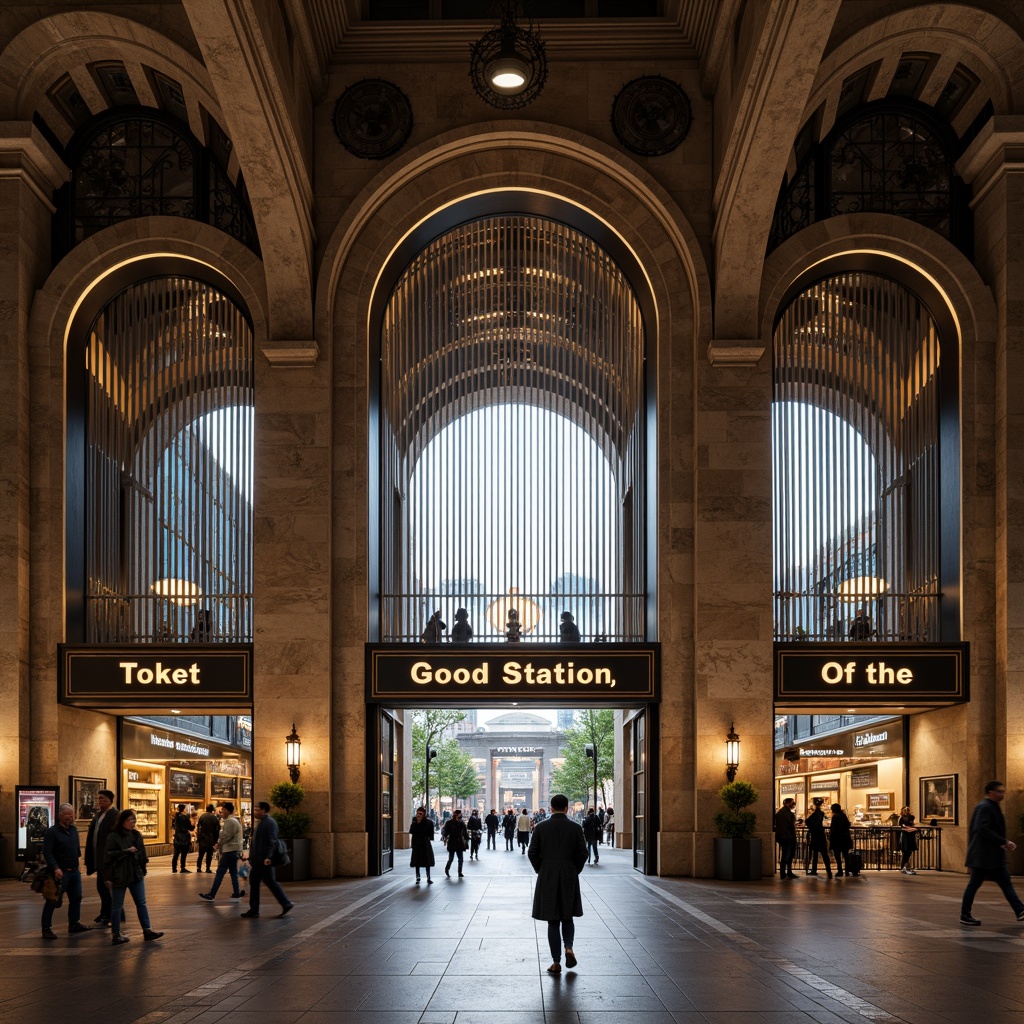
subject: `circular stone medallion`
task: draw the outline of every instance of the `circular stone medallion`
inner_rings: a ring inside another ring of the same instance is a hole
[[[662,76],[649,76],[635,79],[626,84],[615,98],[612,110],[612,126],[619,141],[629,150],[643,156],[665,155],[675,149],[687,136],[692,120],[691,103],[685,91],[676,83]]]
[[[356,156],[368,159],[382,159],[398,151],[408,139],[413,125],[411,105],[399,88],[393,84],[379,79],[366,79],[351,86],[341,95],[336,104],[333,117],[335,131],[343,146]]]

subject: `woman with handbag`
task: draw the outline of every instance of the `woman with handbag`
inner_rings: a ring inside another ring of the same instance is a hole
[[[427,817],[426,808],[421,806],[417,809],[415,817],[411,823],[408,830],[411,837],[411,853],[410,866],[414,868],[416,873],[415,881],[418,885],[421,880],[420,868],[425,868],[427,883],[432,884],[430,869],[436,863],[433,850],[434,828],[434,823]]]
[[[129,937],[120,932],[122,913],[126,891],[131,893],[145,940],[150,941],[161,938],[164,933],[152,930],[147,906],[144,881],[148,859],[141,834],[135,829],[136,815],[131,809],[124,809],[119,813],[114,827],[108,835],[104,859],[104,868],[108,884],[111,890],[111,912],[112,944],[118,945],[129,942]]]
[[[469,839],[467,827],[462,820],[462,809],[455,809],[452,817],[446,822],[442,831],[442,838],[448,850],[448,857],[445,869],[445,875],[450,878],[450,868],[455,857],[458,861],[458,877],[463,877],[464,852],[467,848]]]

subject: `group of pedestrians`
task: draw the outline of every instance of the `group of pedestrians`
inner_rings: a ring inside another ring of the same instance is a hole
[[[125,898],[130,894],[146,941],[158,940],[165,934],[152,928],[146,899],[145,882],[149,860],[143,837],[136,827],[136,815],[132,809],[117,810],[112,790],[99,791],[96,811],[87,833],[84,857],[87,876],[95,874],[101,909],[93,924],[111,929],[112,944],[121,945],[131,940],[123,931]],[[52,927],[54,913],[67,897],[69,935],[92,930],[80,921],[83,890],[80,866],[82,851],[73,805],[64,802],[58,810],[57,820],[43,835],[42,861],[56,883],[51,898],[45,898],[41,921],[42,938],[52,940],[58,938]],[[231,874],[232,898],[239,899],[246,895],[239,885],[239,864],[243,854],[243,829],[230,801],[223,802],[217,811],[211,803],[197,823],[198,869],[210,872],[214,851],[220,853],[211,889],[198,895],[205,901],[213,902],[225,874]],[[261,886],[265,885],[280,905],[282,917],[294,907],[276,878],[274,862],[280,834],[269,804],[261,801],[254,811],[258,823],[251,840],[250,862],[249,909],[240,917],[259,918]],[[192,825],[180,804],[171,828],[175,839],[172,872],[190,873],[177,841],[179,818]]]

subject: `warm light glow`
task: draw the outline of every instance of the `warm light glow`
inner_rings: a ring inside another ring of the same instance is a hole
[[[194,582],[173,578],[164,578],[155,582],[151,586],[151,590],[159,596],[164,597],[173,603],[183,606],[195,604],[202,595],[202,591]]]
[[[878,598],[885,594],[888,590],[888,583],[881,578],[869,576],[861,576],[848,579],[840,584],[835,595],[841,600],[853,602]]]
[[[543,615],[540,607],[530,599],[519,596],[519,589],[511,586],[508,597],[498,598],[487,607],[486,616],[489,623],[498,633],[506,633],[508,614],[512,607],[516,609],[522,629],[524,635],[530,633],[538,623]]]
[[[293,723],[291,734],[285,738],[286,748],[286,765],[288,768],[292,782],[298,782],[300,773],[301,753],[301,740],[296,730],[295,724]]]
[[[740,737],[735,731],[734,724],[731,724],[729,733],[726,738],[726,771],[727,777],[730,782],[734,780],[740,761]]]
[[[503,67],[492,72],[490,79],[493,86],[498,89],[512,90],[524,85],[526,81],[526,76],[522,71],[514,67]]]

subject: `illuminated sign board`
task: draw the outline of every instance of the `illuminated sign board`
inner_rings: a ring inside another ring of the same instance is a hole
[[[58,699],[60,703],[97,709],[134,707],[140,711],[178,709],[190,706],[247,707],[252,705],[252,644],[163,644],[159,645],[58,645]]]
[[[581,645],[524,644],[421,645],[367,644],[367,701],[393,701],[450,701],[466,707],[490,702],[543,703],[604,704],[619,705],[659,699],[659,645],[607,644]]]
[[[774,651],[775,704],[782,707],[818,706],[856,706],[858,710],[873,707],[934,707],[966,703],[969,699],[968,644],[878,643],[776,643]],[[859,742],[854,738],[856,747],[872,746],[883,740],[864,738]]]
[[[16,830],[16,857],[24,860],[41,852],[46,830],[57,823],[57,812],[60,800],[60,789],[55,786],[15,786]]]

